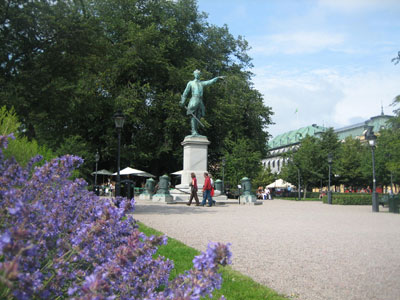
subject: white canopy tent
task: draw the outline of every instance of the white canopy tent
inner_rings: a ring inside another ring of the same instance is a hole
[[[183,170],[181,170],[171,173],[171,175],[180,176],[182,176],[183,172]]]
[[[282,179],[278,179],[272,183],[268,185],[267,184],[267,188],[279,188],[284,189],[289,187],[294,188],[295,186],[290,183],[287,182]]]
[[[147,172],[140,170],[128,167],[127,167],[122,170],[120,170],[120,175],[132,175],[144,177],[157,177]],[[117,174],[117,172],[116,172],[111,175],[116,176]]]
[[[103,169],[98,171],[97,170],[97,175],[112,175],[113,173],[107,170]],[[95,172],[92,172],[91,175],[95,175],[96,174],[96,170]]]

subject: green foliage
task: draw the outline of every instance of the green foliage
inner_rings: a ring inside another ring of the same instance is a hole
[[[94,180],[94,177],[90,175],[95,165],[95,157],[94,159],[95,154],[88,151],[90,148],[87,142],[81,137],[78,135],[76,136],[71,136],[65,139],[65,140],[59,147],[57,151],[57,156],[62,156],[67,154],[74,155],[78,156],[84,159],[84,163],[80,167],[80,168],[74,171],[74,177],[81,177],[90,178]]]
[[[224,267],[220,269],[223,280],[221,290],[215,291],[212,299],[220,299],[221,295],[224,295],[226,299],[242,299],[257,300],[261,299],[278,300],[282,300],[287,299],[269,288],[257,283],[250,278],[245,276],[229,267]],[[161,255],[174,261],[174,268],[171,272],[173,278],[178,275],[191,268],[193,264],[192,261],[195,255],[199,255],[199,251],[187,246],[180,242],[172,238],[168,238],[168,244],[160,247],[159,248],[156,255]],[[147,235],[161,235],[162,233],[139,223],[139,230]]]
[[[332,193],[332,204],[343,205],[372,205],[372,198],[371,194],[353,193]],[[323,203],[327,203],[327,196],[322,197]]]
[[[49,161],[55,157],[54,153],[51,150],[44,146],[39,146],[35,140],[30,141],[25,137],[23,136],[9,142],[8,148],[4,150],[4,154],[6,158],[14,157],[18,163],[24,166],[30,161],[33,156],[39,155],[43,156],[43,160],[38,165],[42,164],[46,161]]]
[[[21,125],[21,124],[18,120],[18,118],[13,107],[12,106],[10,110],[7,110],[6,106],[2,106],[0,109],[0,135],[4,136],[13,133],[14,135],[18,135],[19,129]]]
[[[335,174],[340,175],[340,183],[341,183],[347,186],[352,186],[357,187],[370,185],[370,181],[372,172],[371,152],[366,143],[362,144],[359,140],[348,136],[340,149],[339,153],[335,162]]]
[[[264,189],[265,187],[265,186],[273,182],[277,179],[275,174],[273,174],[269,168],[267,169],[261,168],[259,172],[256,176],[252,181],[252,187],[256,189],[260,186],[262,186]]]
[[[226,26],[218,27],[207,23],[206,15],[198,12],[196,0],[170,1],[166,0],[154,1],[130,0],[30,1],[22,5],[20,0],[9,0],[0,25],[4,30],[0,31],[0,54],[2,61],[0,79],[0,105],[15,106],[28,139],[35,138],[40,145],[45,145],[57,153],[65,152],[67,142],[79,137],[77,155],[86,147],[84,170],[81,174],[88,179],[89,169],[94,167],[91,158],[98,149],[101,155],[99,167],[115,171],[117,140],[112,116],[117,109],[122,109],[126,117],[121,140],[121,166],[129,165],[158,175],[182,169],[182,148],[180,144],[190,130],[189,119],[179,104],[180,97],[195,68],[203,70],[203,80],[219,75],[226,75],[226,80],[205,90],[206,123],[211,124],[201,132],[210,139],[209,158],[210,167],[216,165],[230,146],[224,141],[246,139],[251,141],[250,150],[265,156],[268,133],[264,130],[271,121],[272,110],[263,104],[262,95],[251,85],[251,60],[247,54],[248,44],[242,37],[234,38]]]
[[[298,193],[297,191],[293,191],[289,192],[286,190],[285,190],[279,195],[274,195],[274,198],[292,200],[298,200]],[[320,193],[316,192],[307,192],[306,195],[307,196],[300,199],[302,201],[321,201],[321,199],[319,199]]]
[[[334,158],[337,156],[341,145],[336,134],[334,132],[332,128],[330,128],[318,137],[307,136],[303,138],[297,151],[287,153],[285,159],[289,159],[289,163],[282,168],[281,177],[285,180],[294,184],[298,182],[299,173],[301,178],[301,184],[304,189],[304,198],[307,198],[307,189],[324,184],[326,180],[326,174],[328,174],[328,154],[332,154]]]
[[[18,163],[24,166],[31,160],[31,158],[39,154],[43,156],[42,164],[46,161],[51,160],[54,156],[53,152],[44,146],[39,146],[36,140],[29,141],[28,138],[20,134],[19,130],[22,124],[18,120],[18,118],[13,108],[7,110],[5,106],[0,108],[0,131],[1,135],[5,135],[14,134],[15,139],[9,141],[8,148],[3,151],[6,158],[14,157]]]
[[[290,161],[288,165],[283,168],[282,174],[282,178],[287,181],[293,183],[298,181],[298,171],[300,169],[301,183],[304,188],[304,198],[306,197],[307,187],[311,187],[319,184],[320,180],[324,177],[322,170],[325,161],[322,157],[321,145],[316,137],[306,136],[302,141],[300,146],[297,151],[293,153],[289,153]]]
[[[392,180],[395,182],[399,182],[400,176],[400,130],[395,128],[390,129],[385,129],[380,131],[377,141],[377,145],[375,153],[376,167],[376,176],[381,184],[390,185]]]
[[[225,173],[226,182],[233,186],[237,185],[243,177],[247,177],[251,179],[256,178],[262,169],[261,164],[261,159],[262,157],[260,152],[254,151],[254,147],[251,141],[247,139],[242,138],[235,141],[227,139],[225,140],[225,144],[227,148],[225,155],[226,162]]]

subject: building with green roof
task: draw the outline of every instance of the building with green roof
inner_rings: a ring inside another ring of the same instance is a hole
[[[381,115],[376,116],[372,117],[364,122],[359,123],[341,128],[335,129],[335,132],[338,136],[339,140],[344,140],[346,137],[351,136],[354,138],[359,138],[363,139],[364,133],[367,126],[373,126],[373,130],[376,134],[381,130],[387,128],[389,125],[388,121],[394,116],[384,115],[383,110]]]
[[[282,154],[286,152],[295,150],[299,147],[301,140],[307,136],[318,136],[329,128],[313,124],[310,126],[304,127],[281,134],[272,139],[268,144],[269,149],[268,156],[264,159],[262,161],[264,168],[270,168],[273,173],[280,173],[282,167],[288,162],[283,158]],[[381,129],[387,128],[389,125],[388,121],[394,116],[385,115],[382,110],[380,115],[372,117],[364,122],[359,123],[341,128],[335,129],[334,131],[338,136],[339,140],[345,140],[345,138],[351,136],[354,138],[364,139],[364,132],[368,126],[373,126],[373,131],[378,134]]]
[[[286,162],[282,155],[284,153],[290,151],[296,150],[299,146],[302,139],[307,136],[315,136],[324,131],[328,129],[328,128],[312,124],[312,125],[287,132],[283,134],[277,136],[268,143],[269,149],[268,157],[262,161],[264,168],[270,168],[273,173],[280,173],[281,169]]]

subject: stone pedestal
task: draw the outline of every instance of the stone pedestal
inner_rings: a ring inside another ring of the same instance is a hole
[[[190,195],[191,172],[196,173],[197,182],[199,193],[198,192],[200,203],[202,199],[201,193],[204,182],[204,172],[207,172],[208,160],[208,146],[210,143],[206,136],[202,136],[186,136],[183,142],[181,143],[183,147],[183,168],[181,176],[181,184],[177,185],[175,189],[170,192],[176,202],[188,202]],[[216,200],[225,200],[228,198],[225,196],[219,196]]]
[[[204,183],[204,172],[207,172],[208,156],[208,146],[210,143],[206,136],[186,136],[183,142],[181,143],[183,147],[183,168],[181,178],[181,183],[176,187],[179,189],[189,189],[189,185],[191,181],[191,174],[193,171],[196,175],[199,191],[201,189]]]

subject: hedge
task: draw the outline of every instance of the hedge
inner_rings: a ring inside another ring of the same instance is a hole
[[[370,194],[354,193],[332,193],[332,204],[345,205],[372,205],[372,195]],[[323,203],[327,203],[328,201],[327,195],[324,195],[322,199]]]
[[[281,191],[283,192],[279,195],[273,194],[274,196],[274,198],[282,198],[280,197],[288,198],[292,198],[297,199],[298,197],[298,192],[289,192],[285,190],[286,191]],[[307,192],[306,194],[306,198],[316,198],[318,199],[320,194],[319,192]],[[304,197],[304,193],[302,190],[301,195],[301,199],[305,198]]]

